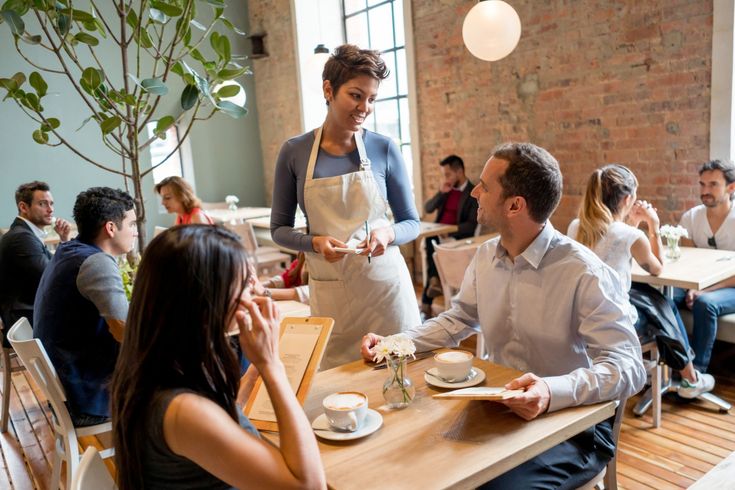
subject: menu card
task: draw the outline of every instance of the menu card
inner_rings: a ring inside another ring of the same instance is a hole
[[[433,395],[433,398],[454,399],[477,400],[502,400],[515,397],[525,392],[522,390],[509,390],[502,387],[471,387]]]
[[[279,356],[285,367],[290,385],[302,405],[307,395],[312,380],[322,358],[333,324],[333,319],[312,317],[304,318],[287,317],[283,319],[281,325],[281,335],[279,343]],[[278,430],[275,413],[266,389],[263,385],[262,379],[258,379],[247,403],[244,411],[254,425],[261,430]]]

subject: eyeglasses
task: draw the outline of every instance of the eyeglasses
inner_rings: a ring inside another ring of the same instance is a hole
[[[714,236],[707,238],[707,243],[710,247],[717,248],[717,245],[716,240]]]

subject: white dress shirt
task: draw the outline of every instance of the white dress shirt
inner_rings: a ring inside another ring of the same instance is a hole
[[[45,245],[45,238],[49,235],[46,231],[40,228],[33,223],[27,219],[19,215],[18,218],[22,220],[28,225],[31,230],[41,243]]]
[[[640,343],[628,316],[629,306],[627,291],[622,291],[614,271],[606,265],[590,250],[558,232],[548,223],[526,250],[512,262],[497,238],[488,241],[480,247],[465,274],[460,291],[452,300],[452,308],[420,326],[405,333],[413,338],[419,351],[457,344],[463,339],[481,330],[491,361],[541,376],[550,389],[551,396],[549,412],[567,407],[629,397],[643,388],[646,375],[642,362]]]

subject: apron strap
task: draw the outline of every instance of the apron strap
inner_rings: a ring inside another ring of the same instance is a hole
[[[317,158],[322,134],[322,126],[316,129],[315,138],[311,150],[306,173],[306,181],[313,180],[313,175],[315,168]],[[360,171],[371,171],[371,162],[367,155],[367,154],[362,136],[357,132],[354,137],[360,160]]]
[[[360,171],[371,171],[371,163],[367,155],[362,135],[355,133],[355,140],[359,155],[360,159]],[[364,135],[365,130],[363,130]]]

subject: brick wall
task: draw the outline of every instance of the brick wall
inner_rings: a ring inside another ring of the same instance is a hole
[[[298,69],[296,57],[296,41],[294,36],[291,6],[291,0],[257,0],[248,3],[250,27],[253,33],[266,33],[265,46],[269,57],[253,60],[253,66],[262,150],[267,202],[271,202],[275,164],[280,148],[284,141],[301,133],[300,99],[298,80]]]
[[[604,163],[617,162],[628,166],[639,176],[639,197],[654,202],[664,223],[678,219],[682,211],[698,203],[696,166],[709,158],[709,134],[712,7],[711,0],[511,0],[522,20],[523,32],[518,48],[508,57],[492,64],[473,58],[464,47],[461,36],[462,20],[475,1],[415,0],[413,6],[424,196],[432,196],[438,186],[438,160],[452,152],[464,157],[470,178],[477,178],[492,146],[504,141],[527,140],[549,149],[560,161],[565,180],[563,201],[553,219],[555,227],[564,230],[576,213],[589,172]]]

